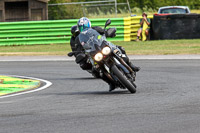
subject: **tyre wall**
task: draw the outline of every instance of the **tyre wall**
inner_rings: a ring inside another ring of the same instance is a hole
[[[193,39],[200,38],[200,14],[179,14],[177,15],[164,15],[160,16],[158,15],[154,15],[152,26],[152,32],[153,38],[150,38],[154,40],[165,39]]]

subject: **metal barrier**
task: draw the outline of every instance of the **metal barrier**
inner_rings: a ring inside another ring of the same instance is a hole
[[[1,23],[0,24],[0,45],[22,45],[41,44],[48,44],[61,43],[65,43],[69,41],[70,37],[70,26],[74,25],[75,22],[76,24],[76,20],[67,20],[69,21],[63,20],[59,20],[55,21],[33,21],[17,22],[13,22],[7,23],[9,22]]]
[[[133,41],[137,39],[137,32],[140,27],[140,19],[142,19],[142,17],[135,16],[137,17],[130,17],[124,18],[124,31],[125,31],[124,33],[125,39],[123,40],[128,41]],[[148,16],[148,19],[149,17],[152,21],[153,17],[154,16]]]
[[[42,44],[50,44],[63,43],[67,43],[70,41],[71,35],[71,27],[77,23],[78,19],[72,19],[70,20],[56,20],[40,21],[36,21],[14,22],[4,22],[0,23],[0,46],[11,45],[23,45]],[[131,41],[136,39],[136,33],[139,27],[140,27],[139,22],[139,21],[141,17],[130,17],[126,18],[111,18],[111,25],[108,27],[116,27],[117,31],[116,36],[115,38],[108,38],[109,41]],[[92,26],[100,26],[104,27],[105,23],[107,19],[90,19],[92,24]]]

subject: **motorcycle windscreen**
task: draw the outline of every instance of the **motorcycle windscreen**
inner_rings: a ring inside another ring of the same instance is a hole
[[[79,38],[79,40],[81,44],[86,51],[87,52],[91,52],[96,50],[95,45],[97,45],[101,46],[102,42],[102,40],[103,39],[99,38],[100,34],[94,30],[92,29],[90,29],[86,31],[80,33]]]

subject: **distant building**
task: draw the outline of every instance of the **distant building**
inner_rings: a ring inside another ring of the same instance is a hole
[[[48,18],[48,1],[50,0],[0,0],[0,21],[3,22],[21,21],[32,21],[47,20]]]

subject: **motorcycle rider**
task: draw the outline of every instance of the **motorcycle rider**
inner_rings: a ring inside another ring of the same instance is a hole
[[[108,36],[107,31],[105,31],[100,27],[99,26],[91,27],[91,23],[89,19],[85,17],[83,17],[79,19],[77,23],[77,27],[76,25],[71,27],[72,36],[70,42],[71,47],[72,51],[76,51],[74,55],[75,57],[80,53],[84,51],[84,50],[79,40],[79,36],[80,32],[88,30],[90,28],[94,29],[95,30],[101,35],[105,34],[107,38],[108,37],[114,37],[117,35],[115,34],[111,35],[113,36]],[[126,56],[122,57],[127,64],[131,67],[133,71],[138,72],[140,69],[140,67],[137,67],[132,64],[129,59],[123,47],[115,45],[109,42],[109,44],[111,47],[115,47],[119,49],[119,50]],[[86,59],[80,62],[79,64],[80,66],[83,70],[92,69],[92,65],[89,63],[87,63],[87,56]],[[110,86],[109,92],[115,89],[116,88],[114,84],[110,83],[106,77],[104,76],[103,75],[102,79],[107,82]],[[78,51],[80,52],[77,52]]]

